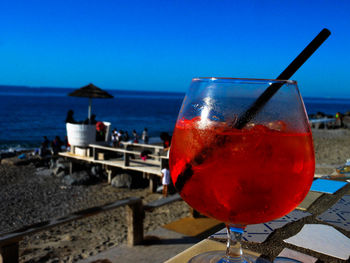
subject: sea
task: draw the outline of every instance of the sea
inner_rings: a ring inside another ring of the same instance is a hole
[[[52,141],[56,135],[63,139],[66,135],[65,120],[68,110],[73,110],[75,119],[83,122],[88,117],[88,99],[68,96],[74,89],[65,88],[8,86],[2,85],[0,89],[0,151],[17,151],[27,149],[34,149],[40,146],[44,135]],[[106,121],[111,122],[113,128],[126,131],[131,135],[134,129],[140,136],[144,128],[148,130],[151,141],[159,141],[159,136],[162,131],[172,134],[180,107],[186,94],[179,92],[137,91],[123,90],[106,90],[115,97],[111,99],[92,99],[92,111],[98,121]],[[327,98],[303,97],[305,106],[309,115],[321,112],[332,115],[338,112],[344,113],[350,111],[350,99],[340,98]]]

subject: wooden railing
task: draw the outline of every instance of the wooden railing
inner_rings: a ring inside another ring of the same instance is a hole
[[[5,263],[17,263],[19,256],[19,243],[25,236],[49,229],[53,227],[65,224],[107,211],[120,207],[125,206],[127,210],[126,215],[126,219],[128,232],[127,237],[127,245],[132,246],[142,243],[144,235],[143,230],[143,223],[145,211],[150,211],[156,208],[170,203],[176,201],[181,200],[180,196],[177,194],[150,203],[143,206],[141,199],[134,197],[118,201],[101,206],[98,206],[82,210],[66,216],[49,220],[26,226],[10,232],[0,234],[0,262]]]

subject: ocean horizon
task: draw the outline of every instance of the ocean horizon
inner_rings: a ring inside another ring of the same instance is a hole
[[[0,111],[0,151],[35,148],[40,146],[44,135],[51,140],[57,135],[63,140],[66,135],[65,118],[69,109],[73,110],[75,119],[83,122],[88,116],[88,99],[67,96],[74,88],[41,87],[11,86],[0,85],[0,98],[1,102]],[[98,120],[111,122],[111,128],[121,129],[131,134],[134,128],[140,136],[144,128],[148,129],[151,138],[158,140],[161,132],[172,134],[180,107],[185,94],[184,92],[149,91],[131,90],[106,90],[115,97],[111,99],[92,99],[92,112]],[[337,98],[303,97],[306,109],[309,115],[321,112],[334,116],[337,112],[345,113],[350,111],[350,98]]]

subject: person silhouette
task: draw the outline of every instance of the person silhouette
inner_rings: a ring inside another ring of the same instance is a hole
[[[148,131],[147,127],[146,129],[145,127],[142,133],[142,139],[146,145],[147,143],[148,145],[149,140]]]
[[[74,115],[74,111],[73,110],[69,110],[67,113],[66,119],[65,122],[68,123],[77,123],[73,116]]]

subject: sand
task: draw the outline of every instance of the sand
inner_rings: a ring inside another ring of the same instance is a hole
[[[317,129],[313,129],[312,133],[313,133],[314,146],[315,150],[316,167],[329,166],[333,167],[339,165],[343,165],[347,159],[350,159],[350,129],[337,129],[331,130]]]
[[[99,182],[95,184],[86,186],[69,186],[63,183],[61,179],[50,174],[48,169],[42,167],[36,168],[33,163],[21,165],[0,164],[0,206],[1,210],[0,219],[0,232],[6,232],[14,230],[26,225],[66,215],[72,212],[133,196],[141,197],[145,203],[161,198],[160,194],[150,193],[148,188],[130,189],[118,189],[104,182]],[[26,237],[20,244],[20,262],[72,262],[85,258],[122,243],[126,242],[125,208],[118,208],[112,211],[61,226]],[[337,129],[335,130],[313,130],[316,162],[316,174],[330,174],[337,167],[345,163],[350,156],[350,129]],[[188,207],[182,200],[146,213],[144,224],[145,232],[153,230],[160,226],[190,215]]]
[[[161,194],[151,193],[148,188],[130,189],[118,189],[104,182],[100,182],[93,185],[83,186],[69,186],[63,183],[61,179],[50,174],[50,170],[43,168],[36,168],[33,164],[16,166],[1,164],[0,169],[0,207],[1,211],[0,218],[0,233],[17,230],[23,226],[67,215],[73,212],[119,200],[132,196],[142,198],[144,204],[162,198]],[[127,235],[125,208],[121,207],[111,211],[57,227],[29,236],[20,242],[20,262],[73,262],[95,254],[126,241],[126,233]],[[178,201],[169,205],[156,209],[152,212],[146,212],[144,223],[145,232],[153,230],[160,226],[189,215],[189,208],[183,201]]]

